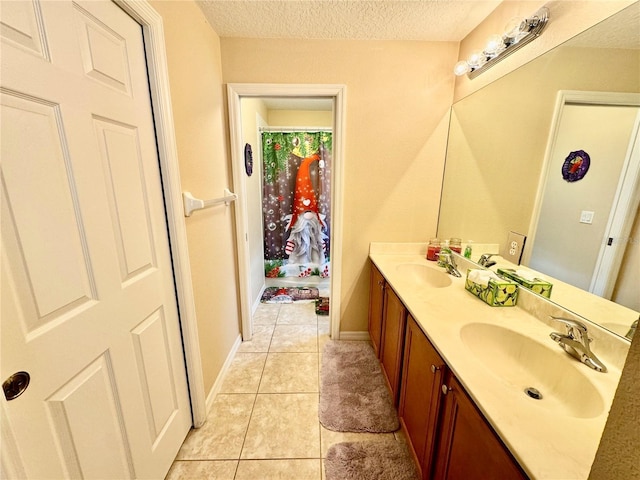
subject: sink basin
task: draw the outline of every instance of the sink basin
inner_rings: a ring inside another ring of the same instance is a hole
[[[410,280],[416,283],[427,285],[431,287],[438,288],[446,287],[452,284],[451,276],[444,271],[425,265],[408,263],[406,264],[401,264],[396,267],[397,271],[405,276],[407,280]]]
[[[481,323],[472,323],[464,326],[460,332],[463,343],[484,366],[510,386],[522,393],[523,399],[559,414],[580,418],[591,418],[600,415],[604,409],[604,402],[599,392],[587,377],[587,374],[603,374],[592,372],[585,366],[566,354],[549,339],[549,346],[509,329],[496,325]],[[541,400],[528,397],[524,390],[529,387],[534,387],[542,396]]]

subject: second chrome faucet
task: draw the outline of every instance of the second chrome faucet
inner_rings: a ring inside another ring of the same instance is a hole
[[[568,353],[576,358],[586,365],[595,370],[601,372],[607,372],[606,366],[591,352],[590,347],[591,338],[589,338],[586,325],[581,322],[576,320],[559,317],[551,316],[551,318],[565,325],[567,333],[563,334],[556,332],[551,332],[550,337],[564,349]]]
[[[450,274],[457,277],[462,277],[461,273],[458,271],[457,266],[455,259],[451,253],[439,253],[439,259],[442,265],[447,271]]]

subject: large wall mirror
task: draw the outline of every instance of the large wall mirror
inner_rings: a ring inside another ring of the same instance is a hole
[[[559,250],[562,244],[572,250],[574,265],[584,266],[588,260],[584,248],[591,243],[598,252],[608,242],[603,230],[611,220],[608,206],[603,214],[591,206],[591,199],[619,201],[620,173],[612,174],[613,166],[608,152],[615,146],[622,157],[618,170],[629,171],[625,166],[638,161],[640,145],[632,152],[640,118],[640,4],[636,2],[624,10],[496,81],[455,103],[452,110],[438,232],[440,238],[458,237],[483,244],[500,244],[502,252],[510,231],[528,236],[522,264],[546,276],[554,283],[551,300],[623,337],[640,315],[640,220],[638,213],[640,186],[636,173],[626,200],[631,206],[622,224],[625,241],[613,261],[618,285],[601,291],[594,289],[591,280],[594,268],[588,266],[584,275],[574,275],[579,268],[569,266],[553,272],[544,265],[557,265],[570,255]],[[573,111],[569,107],[586,105],[592,107],[596,133],[600,134],[612,124],[603,108],[611,103],[620,110],[626,126],[622,134],[615,129],[602,134],[601,147],[593,147],[591,141],[597,135],[578,125],[581,136],[560,134],[558,108],[567,107],[561,118],[586,118],[582,110]],[[592,152],[587,173],[578,178],[583,163],[573,161],[580,151]],[[568,220],[554,217],[577,198],[572,207],[578,210]],[[574,176],[572,183],[562,178],[562,164],[572,155],[567,164]],[[566,197],[544,197],[555,189],[561,189]],[[615,100],[590,102],[589,98],[608,95]],[[560,165],[553,165],[552,145],[560,159]]]

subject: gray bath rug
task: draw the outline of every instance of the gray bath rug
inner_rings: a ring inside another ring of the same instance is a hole
[[[343,432],[366,432],[379,433],[396,431],[399,427],[399,420],[389,392],[386,386],[379,362],[370,344],[362,341],[330,341],[324,347],[321,364],[319,418],[321,424],[329,430]]]
[[[410,454],[405,445],[394,440],[386,441],[356,442],[346,442],[335,444],[329,448],[325,461],[326,480],[418,480],[418,474]]]

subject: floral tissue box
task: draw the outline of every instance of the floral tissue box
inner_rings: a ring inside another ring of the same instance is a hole
[[[547,298],[550,298],[553,285],[549,282],[539,278],[526,278],[518,274],[517,270],[511,269],[504,269],[498,268],[497,273],[501,276],[514,281],[526,288],[538,294]]]
[[[468,269],[465,284],[465,289],[479,298],[489,305],[498,307],[515,306],[517,302],[518,292],[518,284],[510,280],[501,278],[494,273],[488,270],[476,269]]]

